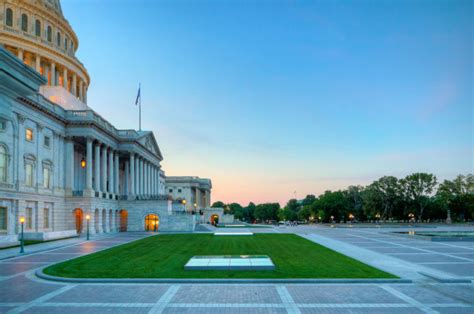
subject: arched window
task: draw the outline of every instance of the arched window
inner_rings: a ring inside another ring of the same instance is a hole
[[[6,25],[9,26],[13,26],[13,10],[11,8],[7,8],[6,11]]]
[[[51,26],[48,26],[47,29],[47,39],[50,43],[52,40],[52,30]]]
[[[28,30],[28,16],[26,14],[22,14],[21,21],[21,27],[22,31],[27,32]]]
[[[41,24],[40,20],[36,20],[35,25],[35,35],[39,37],[41,36]]]
[[[64,47],[67,51],[68,49],[68,38],[65,38],[64,45]]]
[[[61,35],[58,31],[57,36],[57,46],[59,46],[60,48],[61,44]]]
[[[8,167],[7,166],[8,159],[6,148],[2,145],[0,145],[0,182],[6,182],[7,180],[7,171]]]

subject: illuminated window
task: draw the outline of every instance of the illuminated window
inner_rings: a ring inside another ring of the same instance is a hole
[[[27,141],[31,141],[29,142],[33,141],[33,130],[29,128],[27,128],[26,131],[25,137]]]
[[[33,164],[31,163],[27,163],[25,166],[25,185],[31,187],[33,186]]]
[[[52,30],[51,26],[48,26],[47,29],[47,39],[50,43],[52,40]]]
[[[41,36],[41,24],[40,20],[36,20],[35,23],[35,35],[39,37]]]
[[[50,222],[49,215],[50,213],[49,208],[44,208],[43,213],[43,227],[46,228],[50,228],[49,223],[50,225],[49,220]]]
[[[6,25],[9,26],[13,26],[13,13],[12,9],[8,8],[6,10]]]
[[[27,32],[28,30],[28,16],[26,14],[22,14],[21,21],[21,27],[22,31]]]
[[[43,187],[47,189],[51,188],[50,187],[51,175],[51,169],[48,167],[44,167],[43,170]]]
[[[5,207],[0,207],[0,232],[3,231],[7,231],[7,208]]]
[[[33,211],[31,207],[27,207],[26,210],[25,225],[26,229],[32,229],[33,225],[33,220],[32,222],[33,216]]]
[[[0,182],[6,182],[7,180],[7,164],[8,160],[7,157],[7,152],[5,147],[4,146],[0,146]]]

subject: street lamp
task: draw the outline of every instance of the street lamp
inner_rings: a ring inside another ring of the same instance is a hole
[[[415,220],[415,215],[413,213],[409,213],[408,215],[409,219],[410,222],[414,222]]]
[[[24,253],[24,227],[25,217],[23,216],[21,216],[19,222],[20,220],[21,228],[21,244],[20,253]]]
[[[87,236],[86,238],[88,241],[90,237],[89,234],[89,227],[90,215],[86,215],[87,232]]]
[[[321,224],[322,224],[322,217],[320,216],[318,216],[318,219]]]
[[[83,157],[81,160],[81,168],[85,168],[86,166],[86,161]]]
[[[334,216],[332,215],[330,216],[331,222],[332,223],[334,223]]]
[[[351,223],[352,223],[354,219],[354,215],[353,214],[349,214],[349,218]]]
[[[184,198],[182,201],[184,213],[186,210],[186,204],[187,202]]]

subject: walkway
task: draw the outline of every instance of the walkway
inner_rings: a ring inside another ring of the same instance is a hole
[[[145,237],[146,233],[120,233],[108,238],[104,238],[21,257],[0,261],[0,312],[25,313],[160,313],[395,313],[474,313],[474,284],[443,284],[428,280],[411,284],[234,284],[68,284],[48,282],[35,277],[34,270],[46,265]],[[326,233],[326,229],[314,228],[306,229],[297,227],[298,232],[304,233],[308,236]],[[334,236],[343,237],[345,231],[335,231]]]

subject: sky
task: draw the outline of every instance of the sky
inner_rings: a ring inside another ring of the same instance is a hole
[[[77,56],[86,67],[91,77],[87,104],[118,128],[138,128],[138,108],[134,105],[139,82],[141,83],[143,128],[153,131],[164,158],[162,165],[167,175],[193,175],[213,179],[212,201],[248,203],[276,202],[285,203],[291,198],[345,188],[349,185],[366,185],[384,175],[403,177],[414,172],[432,172],[441,180],[474,172],[473,2],[452,0],[346,1],[257,1],[239,0],[215,1],[61,0],[63,12],[79,38]]]

